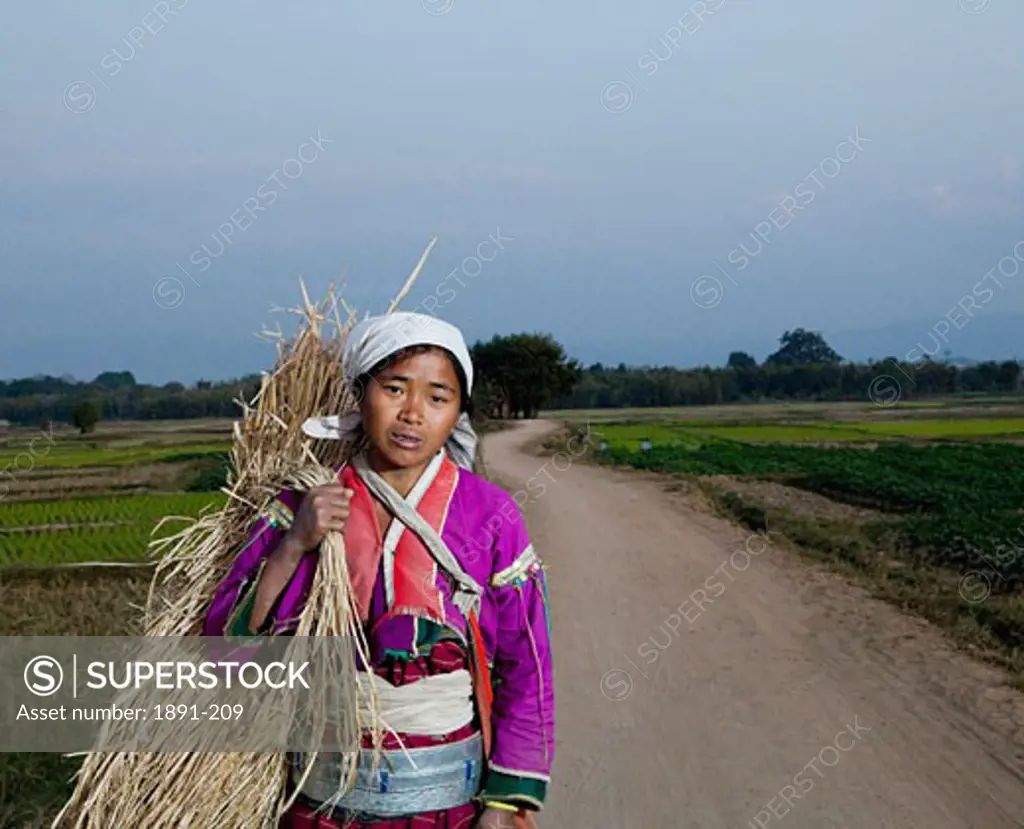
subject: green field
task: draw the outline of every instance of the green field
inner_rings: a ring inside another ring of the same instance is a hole
[[[718,438],[748,442],[778,442],[860,440],[878,440],[873,436],[850,427],[815,424],[764,424],[746,423],[709,425],[701,422],[683,421],[676,423],[667,421],[650,423],[604,424],[595,427],[596,433],[610,444],[625,446],[631,444],[638,446],[640,441],[647,439],[654,445],[670,445],[678,443],[690,443],[710,438]]]
[[[781,401],[721,405],[548,410],[539,414],[540,418],[575,421],[588,420],[611,422],[642,420],[652,421],[699,418],[704,420],[729,419],[748,419],[756,421],[797,418],[802,419],[839,420],[880,417],[884,419],[895,417],[933,417],[939,414],[959,417],[965,409],[966,416],[975,418],[998,417],[1002,409],[1011,409],[1018,415],[1024,414],[1020,398],[983,396],[975,398],[965,396],[931,400],[901,401],[891,406],[880,406],[868,401],[845,401],[832,403]]]
[[[1013,541],[1021,522],[1021,494],[1024,490],[1024,447],[1006,444],[920,446],[895,443],[871,449],[746,444],[713,440],[690,448],[672,445],[655,447],[648,453],[620,446],[608,448],[606,461],[642,469],[703,476],[724,475],[773,481],[899,517],[907,543],[941,565],[969,568],[984,566],[984,556],[1003,555],[1003,549]],[[1010,591],[1024,583],[1024,554],[1006,561],[1001,586]]]
[[[77,564],[88,562],[121,562],[138,561],[146,559],[147,545],[152,536],[152,526],[127,526],[115,528],[76,528],[58,532],[27,534],[16,537],[0,536],[0,565],[30,565],[35,566]],[[166,526],[161,529],[161,534],[169,534]]]
[[[172,535],[186,524],[171,519],[154,532],[159,521],[166,517],[196,518],[205,510],[222,506],[227,497],[217,493],[178,493],[163,495],[108,497],[17,502],[6,506],[0,514],[0,565],[52,565],[95,561],[106,562],[139,560],[145,557],[149,540]]]
[[[874,434],[911,438],[943,438],[952,439],[982,437],[987,438],[1014,438],[1024,437],[1024,418],[1013,418],[969,419],[936,419],[906,420],[898,422],[871,422],[859,424],[858,428]]]
[[[1013,440],[1024,439],[1024,418],[932,419],[850,420],[774,423],[760,423],[751,421],[713,422],[690,419],[616,423],[597,423],[594,427],[597,435],[611,445],[621,446],[638,445],[645,438],[655,445],[689,444],[695,440],[717,438],[748,443],[817,443],[837,441],[859,441],[870,442],[914,440],[957,441],[976,439],[996,439]]]
[[[89,446],[78,440],[70,445],[50,445],[39,439],[31,449],[23,440],[0,450],[0,469],[8,469],[15,474],[20,470],[43,467],[76,469],[86,467],[100,467],[125,466],[158,462],[173,462],[179,459],[198,456],[224,454],[230,446],[226,442],[171,445],[113,446],[103,445]]]
[[[213,504],[222,505],[226,500],[226,496],[207,493],[167,493],[169,494],[83,498],[19,502],[7,505],[0,514],[0,532],[7,528],[24,528],[50,525],[113,522],[128,522],[152,525],[159,518],[170,515],[196,517],[203,508]]]

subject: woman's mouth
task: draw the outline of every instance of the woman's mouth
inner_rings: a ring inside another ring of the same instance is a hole
[[[392,442],[404,449],[410,450],[419,448],[423,443],[423,438],[412,433],[404,432],[393,432],[389,434]]]

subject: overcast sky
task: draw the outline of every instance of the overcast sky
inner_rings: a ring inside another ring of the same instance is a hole
[[[878,355],[868,332],[885,329],[911,349],[939,319],[952,319],[949,347],[957,354],[1024,311],[1024,272],[1015,278],[1014,246],[1024,238],[1024,56],[1020,50],[1024,5],[1012,0],[652,0],[574,2],[443,0],[271,3],[264,0],[114,0],[93,4],[38,0],[6,8],[0,44],[0,377],[131,369],[142,381],[220,379],[266,368],[273,354],[252,333],[280,318],[268,309],[297,302],[299,275],[316,295],[345,274],[348,300],[362,310],[383,311],[434,234],[440,238],[406,309],[434,310],[474,339],[523,330],[551,332],[584,362],[722,363],[729,348],[746,348],[762,359],[784,329],[803,325]]]

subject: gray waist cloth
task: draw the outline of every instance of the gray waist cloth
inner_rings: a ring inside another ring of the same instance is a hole
[[[340,777],[340,754],[327,752],[318,755],[299,797],[313,808],[330,803],[334,808],[328,813],[335,817],[377,816],[387,818],[408,816],[423,812],[449,809],[469,803],[479,792],[484,762],[482,736],[476,734],[458,742],[436,746],[407,749],[409,757],[402,751],[385,751],[376,771],[371,770],[373,751],[361,750],[356,781],[352,789],[341,798],[335,799]],[[296,785],[305,769],[306,755],[292,755],[291,781]]]

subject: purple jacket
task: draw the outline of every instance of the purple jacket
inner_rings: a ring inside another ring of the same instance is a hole
[[[484,588],[479,622],[494,685],[493,748],[483,795],[537,809],[543,804],[553,762],[555,738],[553,677],[545,570],[534,552],[519,507],[503,489],[462,468],[440,535],[466,571]],[[301,500],[301,493],[285,490],[257,522],[224,581],[219,585],[205,621],[203,635],[222,636],[235,624],[246,599],[252,599],[262,563],[284,535]],[[271,630],[281,633],[295,627],[314,577],[318,552],[306,553],[272,613]],[[377,663],[387,651],[409,651],[416,633],[416,619],[405,615],[380,626],[370,640],[372,659]],[[439,574],[438,584],[445,596],[446,614],[450,626],[466,637],[466,621],[452,603],[448,580]],[[370,628],[387,610],[381,570],[378,574],[370,609]]]

